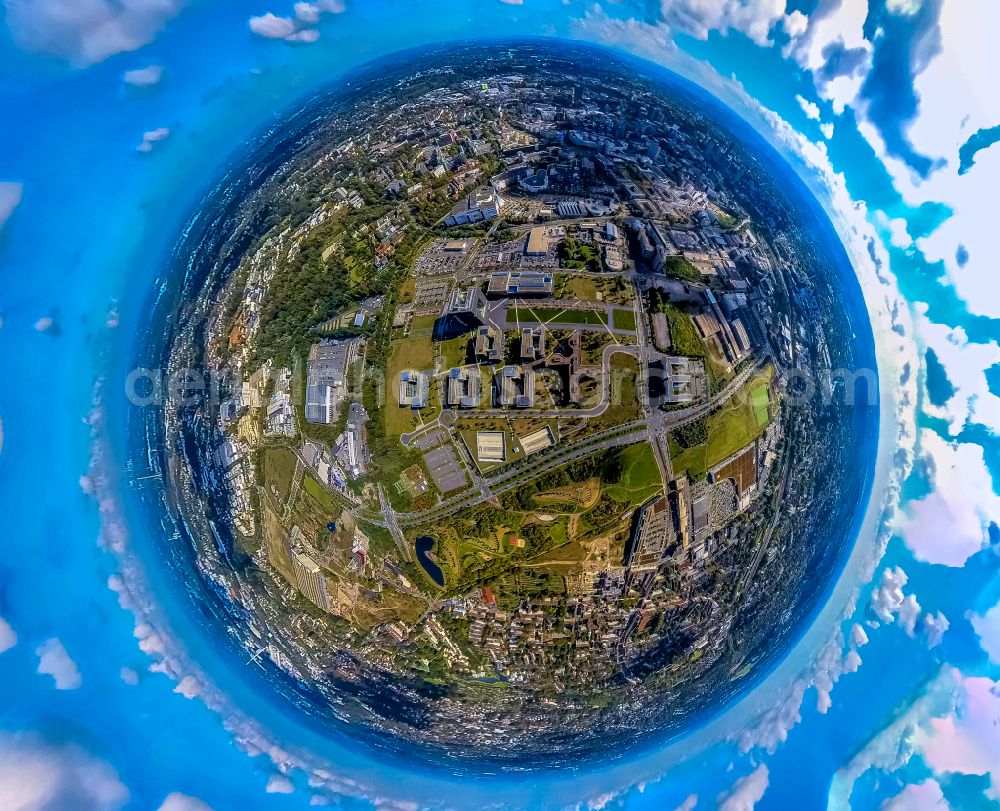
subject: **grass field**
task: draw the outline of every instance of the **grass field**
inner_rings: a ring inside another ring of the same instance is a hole
[[[618,500],[630,502],[637,507],[662,490],[662,483],[659,468],[651,445],[647,441],[639,444],[627,447],[618,454],[623,471],[621,481],[606,488],[609,493]]]
[[[393,340],[387,371],[387,386],[385,412],[385,422],[386,436],[390,438],[398,438],[400,434],[411,431],[420,424],[421,419],[433,419],[433,406],[426,407],[420,417],[413,409],[400,407],[398,403],[398,389],[400,372],[407,369],[426,370],[434,369],[434,348],[431,336],[434,317],[430,317],[430,327],[425,324],[418,327],[416,323],[422,319],[415,319],[407,338]],[[432,383],[432,394],[435,389]],[[432,404],[435,398],[431,397]]]
[[[633,304],[633,293],[632,286],[619,277],[613,278],[556,274],[555,298],[580,301],[601,302],[625,306]]]
[[[612,312],[612,325],[614,329],[635,331],[637,326],[635,313],[633,310],[621,309],[614,309]]]
[[[331,521],[341,514],[342,510],[341,506],[337,503],[331,493],[326,489],[312,475],[306,475],[303,479],[303,485],[307,493],[329,513]]]
[[[291,488],[297,461],[295,454],[287,448],[269,448],[264,451],[264,473],[265,487],[275,500],[278,507],[283,508],[288,498]]]
[[[424,315],[415,317],[411,320],[409,332],[410,337],[431,337],[438,317],[434,315]]]
[[[600,301],[598,296],[599,290],[596,280],[591,278],[586,277],[574,276],[567,279],[560,297],[578,300],[591,301]]]
[[[469,355],[469,349],[472,333],[467,333],[447,340],[439,342],[439,349],[442,359],[442,368],[446,370],[451,368],[465,365],[468,361]]]
[[[685,449],[672,440],[671,445],[672,464],[676,472],[686,471],[690,479],[696,480],[704,477],[709,469],[747,445],[763,433],[770,416],[768,385],[774,373],[773,367],[769,366],[748,382],[725,407],[706,418],[709,437],[707,442]]]
[[[607,325],[607,315],[605,311],[582,310],[570,310],[546,308],[516,307],[508,311],[508,321],[515,321],[519,323],[535,323],[592,326]]]
[[[707,358],[709,354],[707,348],[698,333],[691,318],[681,310],[671,305],[666,305],[665,314],[667,318],[671,343],[671,350],[674,354],[690,357]]]
[[[426,534],[436,539],[434,555],[445,576],[445,593],[461,593],[476,585],[493,585],[498,596],[513,599],[528,594],[545,593],[551,584],[534,582],[539,574],[562,574],[573,570],[588,553],[581,544],[614,544],[613,558],[618,559],[632,511],[661,489],[659,473],[651,445],[643,443],[566,465],[501,496],[501,505],[474,505],[433,524],[407,530],[408,538]]]

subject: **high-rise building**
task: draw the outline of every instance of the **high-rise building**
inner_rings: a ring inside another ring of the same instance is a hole
[[[325,577],[321,569],[315,561],[305,553],[296,551],[292,557],[292,562],[295,579],[295,584],[301,593],[322,609],[328,611],[330,607]]]

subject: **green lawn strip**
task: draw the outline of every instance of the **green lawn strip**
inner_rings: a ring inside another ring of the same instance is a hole
[[[400,373],[408,369],[423,371],[432,370],[434,365],[434,351],[430,330],[419,330],[411,328],[410,336],[392,341],[387,371],[387,386],[385,412],[385,420],[386,438],[397,439],[403,433],[410,432],[421,423],[421,418],[428,419],[427,414],[419,416],[413,409],[398,406],[398,389]],[[426,407],[423,412],[430,412]]]
[[[463,335],[443,341],[439,343],[439,348],[442,359],[442,368],[446,370],[451,368],[463,366],[468,363],[471,334],[468,333]]]
[[[612,309],[612,324],[614,329],[619,329],[624,330],[635,331],[637,327],[636,320],[636,316],[634,311],[629,309]]]
[[[696,479],[703,477],[708,470],[749,444],[763,433],[769,419],[766,385],[773,375],[773,367],[769,367],[750,380],[723,408],[706,418],[709,438],[707,442],[682,450],[675,441],[671,441],[671,457],[676,472],[687,471],[689,478]],[[763,388],[763,403],[760,393]]]
[[[297,460],[296,456],[290,449],[282,447],[269,448],[264,451],[264,475],[267,486],[274,485],[278,492],[277,499],[283,507],[289,496]]]
[[[585,310],[572,310],[548,308],[516,307],[508,314],[508,321],[512,320],[521,323],[561,324],[591,326],[607,326],[607,316],[606,311]]]

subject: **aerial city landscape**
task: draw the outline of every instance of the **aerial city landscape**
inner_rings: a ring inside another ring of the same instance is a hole
[[[170,503],[202,577],[210,584],[248,661],[287,678],[289,697],[331,714],[344,728],[422,744],[429,752],[478,753],[527,766],[667,732],[726,703],[799,632],[850,541],[850,527],[868,475],[855,447],[875,378],[837,370],[859,368],[853,320],[827,239],[776,169],[750,149],[723,118],[666,83],[639,76],[610,58],[580,73],[568,49],[479,47],[427,53],[312,104],[292,126],[299,128],[248,172],[248,190],[233,176],[217,192],[219,215],[189,251],[202,257],[164,331],[166,367],[175,377],[209,369],[213,397],[174,385],[162,410],[144,416],[151,447],[161,443]]]

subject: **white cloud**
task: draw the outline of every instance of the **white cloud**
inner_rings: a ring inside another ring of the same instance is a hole
[[[320,34],[318,30],[314,29],[303,29],[292,34],[285,38],[288,42],[295,42],[309,44],[318,41]]]
[[[251,32],[261,37],[284,40],[295,43],[315,43],[319,38],[321,33],[315,28],[308,27],[318,23],[323,14],[338,14],[345,11],[344,0],[313,0],[308,2],[296,2],[293,6],[293,16],[280,16],[270,12],[250,18],[248,25]]]
[[[269,12],[263,15],[251,17],[249,21],[249,27],[251,32],[263,37],[278,39],[286,39],[298,32],[299,26],[295,19],[284,17],[280,17]]]
[[[926,429],[921,432],[921,450],[932,489],[928,495],[908,503],[900,520],[900,534],[917,559],[930,563],[951,566],[961,566],[988,543],[988,527],[1000,514],[1000,500],[994,492],[992,479],[985,463],[982,447],[975,444],[949,442],[934,432]]]
[[[674,811],[694,811],[698,803],[698,796],[695,794],[690,794],[685,799]]]
[[[69,655],[62,642],[56,638],[50,638],[35,650],[40,660],[36,671],[41,675],[49,675],[54,679],[56,690],[72,690],[80,687],[82,680],[79,670],[75,662]]]
[[[910,594],[905,596],[901,605],[898,611],[899,624],[911,638],[915,635],[917,621],[920,615],[921,608],[914,595]]]
[[[129,686],[134,686],[138,684],[139,680],[138,672],[134,668],[126,667],[122,667],[119,674],[122,682]]]
[[[873,589],[869,604],[873,614],[882,622],[889,624],[894,623],[895,615],[903,608],[905,597],[902,589],[908,583],[908,577],[902,569],[898,567],[884,569],[878,585]]]
[[[266,793],[273,794],[290,794],[294,792],[294,785],[289,778],[283,775],[271,775],[266,786]]]
[[[851,630],[851,643],[856,647],[861,647],[868,643],[869,639],[867,634],[862,626],[857,623],[853,623]]]
[[[2,231],[4,225],[14,210],[20,203],[22,198],[23,188],[22,183],[14,182],[4,181],[0,183],[0,231]]]
[[[814,686],[817,694],[816,707],[821,714],[825,714],[832,705],[832,692],[835,685],[844,674],[856,672],[861,664],[861,657],[854,648],[845,651],[844,635],[838,630],[834,632],[819,652],[808,670],[798,676],[792,683],[783,699],[770,706],[756,718],[753,724],[742,729],[737,737],[740,749],[746,753],[757,747],[773,754],[786,739],[789,731],[801,721],[801,707],[806,691]],[[857,637],[852,632],[852,645]]]
[[[718,811],[752,811],[764,795],[769,783],[769,773],[766,764],[761,764],[750,774],[737,780],[728,793],[720,795],[718,805]]]
[[[148,153],[152,151],[155,144],[162,141],[168,137],[170,133],[169,128],[161,127],[144,133],[142,140],[135,150],[141,153]]]
[[[992,663],[1000,665],[1000,602],[981,615],[970,612],[967,616],[973,628],[979,639],[979,644],[986,653]]]
[[[661,20],[672,28],[705,40],[711,30],[725,34],[733,30],[743,33],[758,45],[765,46],[771,44],[771,30],[779,23],[786,24],[786,0],[720,0],[708,3],[703,0],[660,0],[659,8]],[[799,23],[797,19],[791,25]]]
[[[180,13],[186,0],[6,0],[6,23],[15,43],[24,49],[60,58],[78,67],[85,67],[119,53],[133,51],[151,42],[170,20]]]
[[[194,676],[188,675],[183,677],[174,689],[174,692],[179,694],[189,699],[193,699],[200,694],[201,690],[200,682]]]
[[[808,119],[818,121],[821,115],[820,110],[817,104],[807,99],[800,95],[796,95],[796,100]]]
[[[34,325],[35,330],[45,334],[50,333],[57,329],[55,319],[49,316],[44,316],[37,320]]]
[[[885,727],[879,730],[849,762],[835,773],[830,789],[828,807],[832,811],[847,811],[852,807],[851,798],[856,781],[871,768],[891,773],[909,763],[916,749],[916,728],[931,716],[951,713],[955,705],[955,685],[953,677],[947,670],[942,669],[935,678],[928,682],[923,692]]]
[[[499,2],[509,5],[523,5],[525,0],[499,0]]]
[[[178,792],[173,792],[166,797],[157,811],[212,811],[212,807],[198,798]]]
[[[742,32],[760,46],[770,45],[772,31],[779,23],[786,29],[800,25],[800,16],[797,12],[785,17],[785,0],[724,0],[708,3],[703,0],[660,0],[654,8],[655,22],[649,23],[632,18],[608,17],[598,3],[589,7],[582,20],[575,21],[576,27],[587,31],[591,38],[619,46],[636,53],[676,52],[672,40],[674,33],[682,33],[705,40],[711,31],[727,34],[732,31]],[[638,42],[626,37],[629,33],[638,38]]]
[[[670,29],[663,23],[651,24],[632,18],[623,19],[608,16],[597,3],[585,11],[584,16],[574,22],[574,31],[578,36],[647,57],[662,64],[671,62],[671,58],[680,53],[672,41]]]
[[[91,811],[113,811],[122,807],[129,799],[129,791],[121,782],[113,768],[76,745],[68,744],[49,744],[34,734],[5,735],[0,736],[0,797],[4,811],[41,811],[45,809],[72,808],[85,808]]]
[[[922,5],[922,0],[886,0],[886,9],[891,13],[907,16],[911,16],[915,14],[919,11]]]
[[[126,71],[123,75],[123,81],[129,85],[139,87],[149,87],[157,85],[161,80],[163,73],[163,68],[159,65],[154,64],[143,68]]]
[[[911,247],[913,244],[913,240],[908,231],[908,225],[905,219],[901,218],[891,218],[882,211],[878,210],[873,212],[873,216],[876,222],[888,235],[888,241],[893,247],[904,249]]]
[[[806,30],[808,26],[808,17],[802,12],[798,10],[794,10],[783,18],[782,25],[787,35],[792,38],[801,36]]]
[[[917,303],[915,308],[920,336],[925,346],[933,350],[943,367],[955,392],[943,405],[936,405],[927,400],[923,409],[930,415],[948,422],[950,435],[954,436],[960,433],[968,422],[982,425],[995,435],[1000,435],[1000,398],[990,390],[985,371],[1000,362],[1000,345],[995,341],[976,343],[970,342],[964,328],[935,323],[926,318],[927,304]]]
[[[800,24],[796,25],[797,35],[790,32],[791,40],[783,53],[795,59],[803,68],[812,72],[815,86],[820,96],[830,101],[836,114],[842,113],[846,106],[855,102],[871,64],[871,43],[864,37],[864,25],[868,11],[867,3],[854,0],[830,0],[821,3],[809,18],[803,31]],[[840,71],[831,75],[826,72],[831,61],[830,54],[834,50],[851,55],[849,59],[843,59]]]
[[[950,627],[950,623],[947,618],[942,612],[938,611],[933,615],[929,613],[925,614],[923,618],[923,631],[927,640],[927,644],[929,648],[937,647],[941,642],[944,635]]]
[[[860,656],[854,648],[843,654],[842,639],[838,633],[834,639],[821,652],[815,668],[814,683],[817,693],[817,710],[824,715],[832,705],[832,695],[833,687],[843,674],[856,672],[862,664]]]
[[[819,123],[820,131],[827,140],[831,139],[834,135],[835,127],[834,123],[831,122]]]
[[[7,621],[0,617],[0,654],[14,647],[17,643],[18,636],[12,627]]]
[[[296,2],[293,7],[294,14],[297,19],[303,22],[313,24],[319,21],[321,14],[321,9],[313,3],[309,2]]]
[[[1000,74],[1000,49],[996,49],[995,31],[1000,30],[1000,5],[992,0],[969,0],[961,4],[941,3],[937,28],[927,33],[927,42],[941,42],[938,50],[916,42],[911,49],[914,94],[918,101],[917,115],[903,133],[915,151],[944,165],[924,179],[917,175],[901,160],[890,156],[882,136],[869,119],[864,104],[856,104],[860,131],[890,172],[897,189],[911,207],[926,202],[942,202],[952,209],[953,214],[929,236],[917,239],[917,245],[929,261],[943,263],[946,276],[971,313],[1000,318],[1000,297],[995,295],[995,249],[993,207],[996,188],[995,178],[1000,174],[1000,148],[994,146],[978,153],[975,166],[967,173],[959,174],[958,152],[961,145],[978,130],[995,126],[1000,120],[1000,94],[996,93],[995,76]],[[917,5],[909,0],[898,0],[899,9]],[[960,245],[967,260],[959,261]]]
[[[908,785],[898,794],[883,803],[880,811],[947,811],[950,807],[944,797],[940,784],[931,778],[920,783]]]
[[[955,712],[941,717],[932,718],[927,727],[918,731],[917,737],[925,762],[938,775],[953,773],[969,775],[988,775],[992,784],[988,794],[994,799],[1000,797],[1000,709],[1000,683],[981,677],[965,677],[956,670],[952,673],[959,690],[959,701]]]

